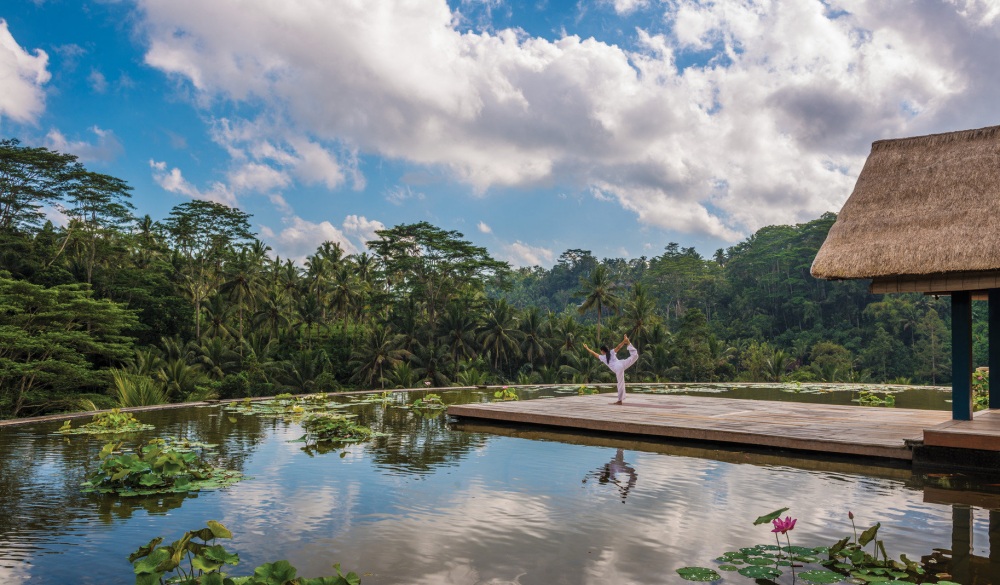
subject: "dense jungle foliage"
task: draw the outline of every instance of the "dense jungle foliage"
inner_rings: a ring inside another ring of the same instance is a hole
[[[942,383],[950,381],[949,300],[920,295],[871,296],[867,282],[830,282],[811,278],[808,269],[836,216],[832,213],[796,226],[769,226],[710,258],[671,242],[655,257],[597,259],[587,250],[566,250],[553,267],[512,269],[456,233],[421,222],[382,230],[364,253],[346,255],[336,243],[324,243],[300,265],[276,256],[252,233],[248,214],[210,201],[184,201],[159,221],[135,213],[125,181],[87,170],[74,156],[5,140],[0,141],[0,417],[17,417],[71,409],[360,388],[608,381],[611,373],[582,349],[582,344],[616,343],[627,333],[640,351],[640,360],[629,373],[629,381],[875,381]],[[976,306],[976,365],[985,364],[985,307]],[[67,219],[64,226],[46,221],[45,210],[57,210]]]

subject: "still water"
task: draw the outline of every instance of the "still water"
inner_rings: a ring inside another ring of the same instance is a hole
[[[297,422],[224,411],[222,406],[193,407],[136,414],[157,429],[132,436],[135,442],[156,436],[179,436],[219,445],[220,466],[240,470],[250,478],[224,490],[146,498],[123,498],[82,494],[78,488],[104,442],[88,435],[67,437],[54,434],[60,422],[0,428],[0,583],[134,583],[127,555],[157,535],[169,542],[214,518],[233,530],[234,540],[221,542],[242,561],[230,573],[243,576],[262,563],[286,558],[305,576],[330,575],[335,562],[362,575],[362,584],[636,584],[683,583],[674,570],[688,565],[715,566],[713,559],[724,551],[774,541],[768,527],[751,525],[755,517],[785,506],[797,520],[791,543],[807,546],[827,545],[853,532],[847,513],[852,510],[861,528],[879,522],[890,555],[918,558],[959,541],[971,541],[972,565],[988,564],[990,511],[954,502],[990,507],[989,480],[966,491],[941,490],[941,482],[958,478],[923,477],[905,469],[725,449],[689,443],[676,444],[505,427],[449,423],[444,415],[401,408],[423,393],[400,393],[387,405],[359,403],[345,410],[384,435],[367,443],[318,452],[293,441],[303,434]],[[446,404],[487,401],[491,394],[470,390],[437,390]],[[948,409],[942,392],[897,397],[897,406],[912,401]],[[555,396],[552,389],[520,389],[521,400]],[[752,583],[739,575],[726,577],[725,583]],[[990,583],[987,570],[978,570],[977,583]],[[713,388],[698,390],[723,396],[739,395]]]

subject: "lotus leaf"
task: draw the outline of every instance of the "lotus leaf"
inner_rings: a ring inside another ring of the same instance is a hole
[[[818,584],[827,584],[836,583],[844,580],[846,578],[842,575],[831,571],[819,570],[814,570],[801,573],[797,576],[808,582]]]
[[[743,576],[754,579],[774,579],[781,576],[782,572],[774,567],[764,566],[749,566],[739,569],[738,573]]]
[[[720,580],[723,577],[713,569],[702,567],[685,567],[677,569],[677,573],[684,579],[690,581],[695,581],[704,582]]]

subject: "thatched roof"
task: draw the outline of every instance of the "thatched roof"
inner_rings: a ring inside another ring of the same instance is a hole
[[[811,273],[816,277],[830,279],[850,279],[1000,271],[1000,125],[981,129],[875,142],[850,197],[845,204],[812,265]]]

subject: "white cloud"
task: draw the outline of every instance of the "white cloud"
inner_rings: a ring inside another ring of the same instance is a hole
[[[378,230],[385,230],[386,226],[382,222],[375,220],[368,220],[364,216],[352,215],[348,215],[345,219],[342,225],[344,232],[354,237],[361,242],[363,247],[369,241],[375,240],[379,237],[375,232]]]
[[[229,185],[235,192],[250,191],[265,193],[290,185],[290,180],[287,174],[272,167],[257,163],[245,163],[231,170],[228,174]]]
[[[93,68],[87,79],[93,91],[100,94],[106,93],[108,88],[108,83],[106,78],[103,73]]]
[[[147,64],[191,83],[203,104],[237,103],[265,107],[259,119],[231,124],[245,133],[224,141],[234,158],[273,166],[304,182],[340,188],[353,177],[355,186],[363,182],[355,153],[371,153],[446,172],[484,195],[493,186],[573,185],[598,189],[649,225],[735,240],[762,225],[806,220],[842,205],[874,139],[994,124],[1000,81],[993,64],[1000,45],[997,4],[991,0],[849,2],[810,0],[678,0],[663,4],[666,30],[637,30],[635,50],[570,35],[550,41],[515,29],[463,34],[445,0],[315,3],[304,0],[249,4],[235,0],[142,0],[142,31],[148,38]],[[641,0],[610,0],[622,14],[646,5]],[[398,187],[386,196],[399,204],[413,194]]]
[[[500,257],[517,267],[528,266],[535,266],[550,267],[554,264],[555,256],[554,252],[550,249],[542,247],[528,245],[520,241],[515,241],[514,243],[502,245]]]
[[[338,243],[347,255],[358,252],[358,248],[344,232],[325,220],[317,223],[308,221],[297,216],[287,216],[281,220],[284,226],[279,232],[268,226],[261,226],[261,234],[269,240],[276,253],[301,263],[305,260],[307,256],[315,252],[319,245],[327,241]]]
[[[604,0],[613,5],[615,12],[621,15],[628,14],[638,9],[648,7],[649,5],[649,0]]]
[[[168,171],[166,162],[149,160],[149,164],[153,172],[153,178],[160,187],[169,192],[184,195],[191,198],[211,201],[232,207],[236,207],[237,203],[235,195],[227,186],[219,182],[213,182],[208,190],[200,190],[185,179],[179,169],[175,167]]]
[[[398,185],[389,189],[386,193],[385,199],[394,205],[400,206],[406,201],[411,199],[424,200],[426,196],[421,192],[414,192],[409,185]]]
[[[20,47],[9,30],[6,20],[0,18],[0,88],[0,121],[5,116],[19,122],[34,122],[45,108],[45,94],[42,86],[50,80],[51,75],[47,69],[49,56],[43,51],[37,48],[32,55]]]
[[[487,234],[492,233],[492,228],[484,222],[480,221],[477,226],[479,231],[482,233]]]
[[[123,151],[123,146],[112,131],[93,126],[89,129],[96,137],[96,143],[68,140],[63,133],[56,129],[51,129],[46,136],[46,145],[49,149],[77,156],[83,162],[92,162],[96,161],[107,162],[116,159]]]

